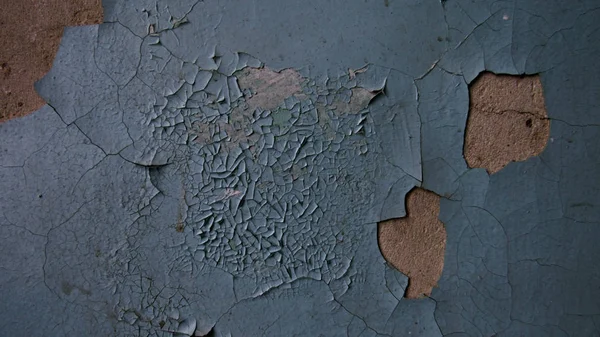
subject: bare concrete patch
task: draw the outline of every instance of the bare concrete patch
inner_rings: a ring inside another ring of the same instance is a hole
[[[101,0],[20,0],[18,1],[4,1],[0,13],[0,40],[3,44],[0,50],[0,122],[13,118],[23,116],[36,110],[43,106],[45,102],[35,91],[33,86],[34,82],[40,79],[50,70],[61,39],[64,26],[98,24],[102,22],[103,14]]]
[[[378,239],[381,252],[384,257],[390,264],[409,277],[409,282],[405,294],[406,298],[418,298],[430,295],[433,287],[437,285],[443,269],[446,240],[446,233],[443,223],[438,219],[440,208],[440,197],[433,193],[420,188],[416,188],[407,194],[406,201],[407,217],[389,220],[378,223]]]
[[[550,128],[550,122],[547,116],[541,82],[539,76],[522,76],[496,75],[485,71],[470,86],[470,103],[469,114],[465,136],[464,155],[468,165],[472,167],[484,168],[491,174],[497,172],[512,161],[523,161],[529,158],[540,154],[544,149],[549,138]]]
[[[252,111],[258,107],[267,110],[271,110],[276,108],[289,96],[302,94],[301,84],[303,79],[299,73],[292,69],[285,69],[279,72],[274,71],[267,68],[253,68],[247,67],[237,75],[238,83],[242,90],[250,90],[251,95],[246,95],[246,101],[248,108]]]

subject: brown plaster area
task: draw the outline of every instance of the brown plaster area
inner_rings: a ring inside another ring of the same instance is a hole
[[[485,168],[490,174],[496,173],[509,163],[513,161],[523,161],[531,157],[539,155],[544,149],[549,138],[550,124],[545,106],[541,81],[538,75],[526,76],[496,75],[488,72],[484,72],[470,84],[470,101],[469,114],[465,136],[464,156],[469,167]]]
[[[446,231],[442,222],[438,219],[440,208],[440,197],[433,193],[420,188],[415,188],[408,193],[406,199],[407,217],[389,220],[378,223],[378,240],[381,253],[388,262],[408,277],[410,281],[404,295],[408,298],[419,298],[430,295],[441,275],[443,269],[446,240]]]
[[[40,108],[45,102],[35,91],[33,86],[34,82],[40,79],[50,70],[61,39],[64,26],[98,24],[102,22],[103,14],[101,0],[19,0],[11,1],[7,0],[2,2],[0,13],[0,40],[2,44],[0,51],[0,122],[13,118],[23,116]]]

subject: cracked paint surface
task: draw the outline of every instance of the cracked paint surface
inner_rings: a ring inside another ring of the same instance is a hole
[[[298,3],[230,1],[225,4],[212,1],[107,0],[103,25],[66,29],[53,69],[36,87],[48,104],[32,115],[0,125],[0,234],[3,238],[0,280],[3,312],[0,329],[10,335],[186,336],[213,331],[216,335],[439,336],[558,336],[599,334],[600,298],[597,238],[600,218],[597,139],[599,132],[597,69],[588,67],[598,54],[598,7],[593,0],[574,6],[560,2],[540,6],[533,1],[502,2],[448,0],[440,3],[338,1],[325,4],[316,0]],[[552,127],[549,144],[539,156],[508,165],[491,177],[483,169],[468,169],[462,153],[469,102],[467,85],[482,71],[511,74],[540,74]],[[418,185],[441,196],[439,217],[448,231],[443,274],[429,298],[405,300],[407,277],[385,263],[377,244],[377,222],[405,216],[404,195]]]

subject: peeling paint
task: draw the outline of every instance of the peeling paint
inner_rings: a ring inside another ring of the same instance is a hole
[[[597,141],[600,123],[595,92],[599,68],[588,66],[598,57],[598,10],[592,0],[576,6],[559,1],[542,7],[532,1],[496,2],[457,0],[423,2],[389,1],[388,7],[362,1],[298,2],[107,0],[103,25],[66,29],[54,68],[35,87],[48,104],[32,115],[0,124],[0,235],[5,239],[0,248],[0,296],[4,308],[0,326],[8,335],[116,335],[165,336],[209,332],[217,336],[255,335],[400,336],[502,336],[595,335],[600,290],[589,284],[598,277],[598,238],[600,218]],[[491,176],[484,169],[468,168],[463,152],[469,105],[468,85],[483,71],[516,75],[540,73],[548,116],[552,121],[550,140],[540,155],[508,165]],[[440,196],[439,218],[447,232],[443,271],[431,295],[414,300],[405,299],[409,278],[386,262],[379,249],[377,223],[406,216],[405,195],[417,185]],[[260,74],[273,82],[256,80],[245,90],[243,73]]]
[[[366,108],[370,102],[379,92],[373,92],[363,88],[358,87],[350,89],[350,96],[345,102],[340,98],[334,101],[333,106],[334,111],[338,114],[355,114]]]
[[[303,80],[298,72],[292,69],[285,69],[278,72],[273,71],[267,68],[246,68],[235,75],[241,90],[245,93],[247,109],[253,111],[257,108],[261,108],[264,110],[271,110],[277,107],[287,98],[296,95],[302,94],[301,84]]]

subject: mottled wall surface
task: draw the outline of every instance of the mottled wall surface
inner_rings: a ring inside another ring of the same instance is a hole
[[[2,238],[0,268],[1,330],[8,335],[55,336],[139,336],[203,335],[212,329],[216,335],[397,336],[557,336],[598,334],[600,316],[599,225],[600,160],[597,67],[592,66],[598,52],[599,10],[593,0],[581,4],[489,1],[260,1],[208,1],[104,0],[104,24],[67,29],[53,69],[36,87],[48,104],[32,115],[0,124],[0,231]],[[483,70],[509,74],[540,73],[551,127],[549,143],[539,156],[509,165],[490,177],[484,169],[468,169],[463,155],[464,135],[469,105],[468,84]],[[430,298],[404,299],[408,278],[385,262],[377,244],[377,222],[405,216],[404,196],[417,185],[441,196],[439,217],[447,233],[444,270]]]

